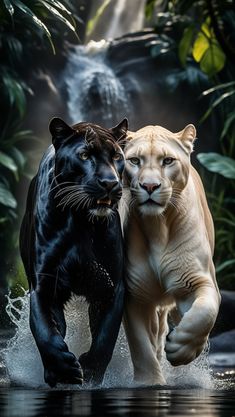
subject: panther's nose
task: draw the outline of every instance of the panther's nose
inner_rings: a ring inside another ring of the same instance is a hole
[[[145,190],[150,194],[156,190],[160,188],[161,184],[162,183],[139,183],[141,187]]]
[[[110,180],[102,180],[98,179],[98,181],[99,185],[103,188],[108,192],[112,191],[119,183],[117,182],[119,181],[113,180],[114,181]]]

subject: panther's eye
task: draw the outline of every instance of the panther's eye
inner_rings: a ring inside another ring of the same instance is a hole
[[[130,164],[137,165],[137,167],[140,163],[140,159],[136,157],[131,157],[133,158],[129,158],[128,161],[132,163]]]
[[[89,159],[89,153],[86,151],[84,151],[80,153],[79,154],[80,159],[84,160],[84,161]]]
[[[119,161],[123,159],[123,157],[121,153],[116,152],[113,157],[114,162],[115,161]]]
[[[163,165],[170,165],[175,159],[171,157],[167,157],[163,159]]]

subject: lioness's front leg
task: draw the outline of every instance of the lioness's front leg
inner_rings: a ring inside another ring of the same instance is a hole
[[[130,349],[134,370],[134,380],[138,383],[147,385],[164,384],[165,380],[161,370],[159,361],[157,355],[157,338],[159,327],[158,316],[156,313],[156,307],[152,304],[141,303],[133,297],[129,295],[125,306],[124,323],[126,333]]]
[[[167,358],[171,364],[175,366],[187,364],[194,360],[202,351],[207,341],[210,332],[215,322],[218,312],[220,301],[220,296],[216,288],[208,285],[198,288],[195,292],[183,297],[181,299],[177,299],[177,306],[182,316],[182,318],[178,325],[170,333],[167,338],[165,349]]]
[[[45,381],[51,386],[55,386],[57,382],[82,384],[82,371],[79,363],[75,356],[70,352],[63,338],[65,329],[63,325],[63,305],[57,306],[56,311],[53,312],[52,304],[54,300],[53,295],[50,290],[50,283],[48,283],[48,287],[46,290],[42,285],[31,291],[30,298],[30,326],[41,356],[44,367],[44,375]],[[46,279],[53,280],[53,276],[51,276]]]

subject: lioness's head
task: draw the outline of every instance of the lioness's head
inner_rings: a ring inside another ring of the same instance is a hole
[[[121,141],[125,138],[128,126],[127,119],[125,119],[116,126],[110,129],[106,129],[100,126],[90,123],[79,123],[73,126],[69,126],[61,118],[54,118],[51,122],[49,128],[52,135],[52,140],[55,150],[55,179],[54,192],[59,206],[76,210],[86,210],[92,216],[104,217],[111,214],[122,194],[122,175],[124,167],[124,154],[120,145]]]
[[[190,166],[190,155],[193,149],[193,145],[196,135],[196,129],[191,123],[178,133],[174,133],[160,126],[148,126],[141,129],[136,132],[129,132],[129,136],[125,150],[126,163],[125,170],[125,180],[130,189],[132,197],[132,202],[142,214],[149,215],[157,215],[163,213],[167,208],[169,204],[174,206],[176,202],[176,198],[187,184]]]

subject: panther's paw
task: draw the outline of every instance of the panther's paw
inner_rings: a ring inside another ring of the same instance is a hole
[[[82,367],[83,373],[84,382],[91,383],[98,385],[102,383],[104,374],[105,371],[103,370],[101,366],[90,357],[89,352],[86,352],[79,357],[79,361]]]
[[[83,374],[82,369],[79,362],[74,355],[70,352],[57,352],[56,357],[54,357],[52,361],[45,366],[44,376],[45,382],[52,387],[56,386],[57,383],[74,384],[83,384]]]

